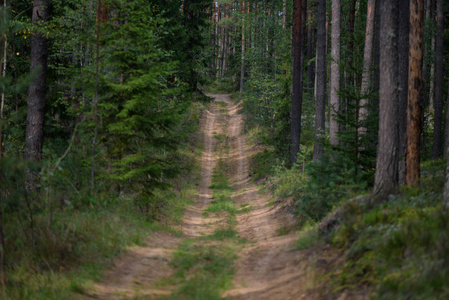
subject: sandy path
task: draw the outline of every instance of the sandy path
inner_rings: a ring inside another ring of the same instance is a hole
[[[216,101],[227,102],[227,110],[213,102],[203,116],[201,126],[204,136],[205,149],[201,161],[201,179],[197,204],[185,210],[183,221],[181,227],[184,237],[189,238],[212,234],[215,229],[226,221],[221,214],[203,214],[212,200],[213,192],[210,188],[213,170],[219,160],[216,135],[225,134],[229,137],[229,152],[224,159],[232,171],[232,182],[235,192],[233,196],[236,206],[248,205],[252,208],[249,213],[237,215],[237,229],[239,236],[251,241],[239,254],[236,264],[236,271],[233,282],[233,288],[224,293],[222,297],[234,299],[302,299],[308,280],[304,260],[300,251],[294,251],[297,234],[277,236],[285,218],[276,206],[268,206],[270,196],[260,194],[257,186],[251,182],[248,173],[248,161],[249,153],[243,132],[243,119],[239,111],[241,106],[232,102],[229,95],[212,95]],[[131,299],[143,297],[153,299],[169,296],[173,291],[173,287],[156,284],[161,280],[172,275],[173,271],[169,264],[173,252],[184,239],[165,232],[159,232],[150,236],[146,246],[130,248],[127,253],[114,261],[113,266],[109,269],[101,282],[93,283],[93,290],[86,299]]]
[[[262,195],[256,185],[250,182],[248,161],[249,155],[243,130],[244,122],[242,116],[239,112],[241,105],[232,103],[228,96],[221,101],[226,101],[229,105],[230,122],[228,128],[228,134],[231,139],[231,158],[235,161],[231,162],[236,171],[233,177],[234,186],[237,190],[234,196],[237,208],[243,204],[249,204],[252,209],[248,214],[239,214],[237,218],[238,223],[237,228],[239,236],[253,242],[241,252],[236,263],[236,272],[233,283],[234,288],[224,293],[223,297],[235,299],[301,299],[304,291],[306,282],[303,258],[300,252],[295,250],[295,243],[298,237],[294,234],[282,236],[278,236],[279,229],[282,227],[284,219],[281,212],[274,206],[268,206],[270,195]]]
[[[222,133],[223,127],[223,120],[224,116],[219,114],[219,110],[216,104],[212,103],[209,110],[206,111],[202,121],[201,127],[204,133],[204,146],[205,148],[201,160],[201,179],[199,189],[199,197],[198,201],[194,206],[187,208],[184,214],[182,228],[183,234],[187,237],[194,237],[212,234],[217,224],[223,221],[220,219],[211,215],[206,217],[202,213],[207,209],[212,198],[213,190],[209,188],[211,184],[213,170],[217,164],[218,158],[215,154],[214,148],[216,143],[215,135]]]

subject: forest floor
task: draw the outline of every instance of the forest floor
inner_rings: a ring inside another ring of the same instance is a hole
[[[312,265],[313,255],[297,249],[298,233],[284,234],[283,229],[291,223],[293,216],[280,205],[271,203],[271,195],[259,192],[260,187],[253,183],[249,174],[249,158],[256,150],[248,148],[243,130],[244,123],[239,104],[231,101],[229,95],[211,95],[215,99],[203,115],[200,128],[204,138],[204,150],[201,160],[201,180],[199,186],[199,200],[185,211],[182,224],[178,228],[182,233],[182,237],[170,233],[160,232],[151,235],[144,246],[134,246],[123,255],[115,260],[100,282],[92,283],[85,299],[139,299],[178,298],[186,299],[178,287],[194,276],[195,266],[180,278],[174,280],[179,270],[173,260],[182,245],[188,243],[187,251],[200,247],[225,248],[228,239],[215,238],[218,232],[235,232],[232,259],[233,264],[228,281],[219,291],[220,296],[229,299],[301,299],[306,297],[306,291],[313,286],[314,276]],[[220,172],[220,165],[227,177],[229,188],[229,196],[233,209],[223,210],[211,209],[212,205],[218,201],[214,181]],[[213,271],[211,276],[221,276]]]

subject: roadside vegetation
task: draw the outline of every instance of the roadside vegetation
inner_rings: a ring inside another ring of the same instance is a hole
[[[305,143],[298,157],[297,163],[288,168],[278,157],[271,144],[266,141],[269,136],[262,126],[247,128],[253,147],[259,147],[259,151],[251,160],[251,170],[254,180],[268,188],[273,194],[274,201],[281,205],[286,201],[292,203],[291,212],[297,216],[299,235],[296,249],[318,253],[317,258],[331,256],[326,261],[326,266],[321,265],[313,266],[318,269],[310,289],[311,295],[323,297],[336,297],[341,294],[355,295],[361,293],[374,299],[407,299],[418,296],[424,299],[444,298],[449,295],[449,290],[445,283],[449,278],[449,262],[446,254],[449,249],[448,239],[449,231],[447,213],[444,208],[443,194],[446,160],[424,161],[421,165],[422,178],[420,187],[402,187],[399,192],[381,198],[370,195],[372,187],[372,177],[356,170],[355,165],[343,157],[337,151],[317,162],[312,161],[312,144]]]
[[[198,135],[199,116],[205,105],[198,103],[191,106],[190,115],[191,137],[183,144],[185,148],[177,153],[185,164],[180,165],[182,176],[166,181],[173,188],[167,189],[154,189],[152,195],[147,197],[145,202],[136,202],[136,195],[131,192],[122,192],[114,197],[106,192],[93,197],[80,191],[72,197],[60,193],[62,187],[69,188],[70,179],[64,170],[49,175],[50,186],[42,190],[45,202],[34,203],[30,202],[21,202],[25,194],[18,193],[10,193],[7,199],[11,205],[25,205],[20,213],[4,215],[4,229],[8,234],[6,240],[6,249],[8,265],[8,284],[3,299],[69,299],[74,293],[83,294],[89,287],[86,282],[100,280],[104,271],[104,267],[110,264],[115,257],[123,253],[130,245],[144,245],[149,235],[156,231],[167,231],[176,235],[181,234],[177,229],[186,206],[192,204],[198,193],[198,184],[200,177],[200,163],[197,158],[201,156],[202,147],[201,142],[192,136]],[[12,165],[2,168],[9,171],[3,174],[3,178],[10,180],[12,186],[20,184],[25,177],[25,169],[20,168],[21,164],[15,164],[13,170]],[[2,163],[8,163],[5,158]]]

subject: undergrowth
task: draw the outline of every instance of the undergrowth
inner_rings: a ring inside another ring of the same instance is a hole
[[[169,189],[155,189],[145,202],[149,208],[150,214],[143,214],[133,194],[122,192],[118,197],[112,197],[106,193],[93,196],[78,190],[64,194],[57,190],[59,182],[52,178],[64,177],[64,173],[47,174],[43,173],[41,180],[51,183],[41,188],[42,196],[34,194],[29,200],[21,185],[26,168],[14,163],[14,172],[2,176],[10,181],[9,186],[13,192],[16,184],[18,193],[9,192],[1,195],[8,195],[3,221],[5,236],[5,251],[7,278],[7,286],[2,299],[72,299],[75,294],[85,294],[91,287],[89,282],[101,279],[106,265],[110,264],[113,258],[122,253],[131,245],[144,245],[151,232],[164,230],[176,235],[181,235],[174,227],[181,221],[184,208],[197,197],[197,183],[200,176],[199,160],[200,145],[193,143],[186,145],[186,150],[178,152],[183,159],[184,165],[180,167],[182,176],[168,181],[173,186]]]
[[[449,288],[446,283],[449,279],[449,227],[447,212],[444,211],[442,202],[443,174],[445,165],[445,161],[425,162],[422,166],[424,176],[420,188],[403,188],[398,195],[392,196],[380,203],[378,201],[373,204],[354,203],[348,208],[343,216],[341,225],[336,229],[331,238],[331,244],[340,249],[344,250],[344,263],[336,269],[334,279],[332,283],[334,290],[349,289],[356,289],[364,285],[369,287],[372,291],[372,297],[376,299],[443,299],[449,297]]]
[[[422,179],[420,188],[402,188],[398,194],[381,199],[370,196],[359,196],[354,198],[354,191],[337,196],[342,197],[328,213],[316,218],[304,218],[297,245],[298,250],[314,248],[318,253],[326,241],[338,254],[338,259],[329,261],[330,265],[326,267],[326,273],[317,279],[322,290],[331,297],[336,297],[343,292],[368,291],[372,299],[444,299],[449,297],[449,288],[446,283],[449,279],[449,229],[448,214],[443,208],[442,195],[444,183],[445,161],[434,161],[422,163]],[[307,189],[310,174],[294,168],[289,170],[283,170],[280,177],[278,174],[275,190],[278,197],[293,197],[311,192]],[[326,215],[330,221],[331,227],[320,227],[319,223]],[[334,185],[330,190],[338,195],[340,186]],[[303,212],[300,208],[297,212],[301,220]]]
[[[312,162],[312,147],[302,146],[297,162],[292,168],[275,161],[274,168],[266,165],[276,159],[271,149],[257,154],[251,164],[253,177],[260,178],[266,175],[269,179],[267,186],[272,190],[275,201],[293,201],[298,221],[302,226],[297,243],[297,250],[312,249],[320,258],[325,258],[329,250],[338,257],[326,261],[325,274],[317,275],[317,284],[311,289],[319,287],[321,294],[337,298],[343,293],[360,292],[374,299],[449,299],[449,255],[449,215],[443,208],[443,192],[446,162],[442,160],[423,162],[421,168],[421,186],[412,188],[403,187],[397,194],[380,199],[370,195],[373,170],[360,168],[356,164],[333,150],[319,162]],[[330,227],[320,227],[324,219]],[[255,143],[262,141],[254,133]]]

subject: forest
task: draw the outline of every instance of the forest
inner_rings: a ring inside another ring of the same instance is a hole
[[[221,0],[0,0],[0,299],[449,299],[449,1],[440,0]]]

